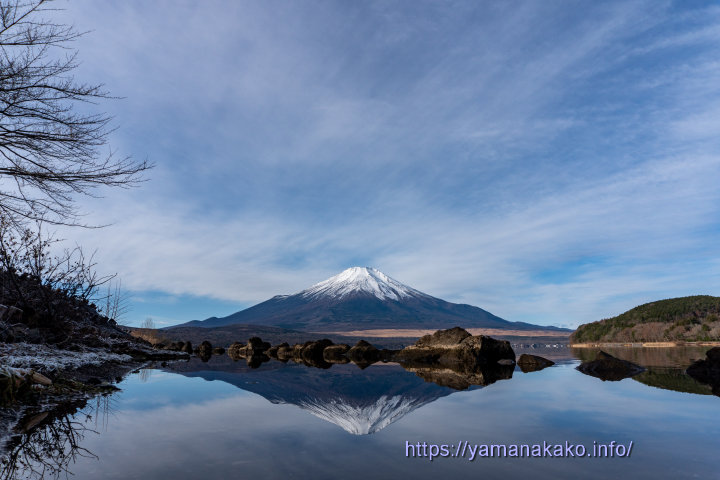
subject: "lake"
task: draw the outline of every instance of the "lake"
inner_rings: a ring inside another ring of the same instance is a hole
[[[585,375],[575,369],[582,359],[595,358],[593,349],[558,350],[553,358],[557,364],[538,372],[523,373],[516,367],[510,378],[460,391],[430,382],[396,364],[376,364],[362,370],[352,363],[323,369],[272,360],[254,368],[223,355],[204,363],[198,359],[140,371],[123,379],[116,394],[91,400],[78,411],[62,415],[28,435],[14,447],[15,463],[3,465],[3,478],[65,478],[65,470],[76,479],[187,479],[210,478],[316,479],[417,478],[719,478],[720,399],[683,372],[693,359],[703,358],[705,349],[612,349],[612,354],[646,366],[649,370],[633,378],[611,383]],[[527,456],[510,456],[513,448],[526,448]],[[504,447],[507,457],[483,456],[483,451],[498,454]],[[554,445],[561,445],[563,457],[546,455],[558,453]],[[613,457],[590,457],[594,450]],[[585,448],[585,457],[567,456],[580,451]]]

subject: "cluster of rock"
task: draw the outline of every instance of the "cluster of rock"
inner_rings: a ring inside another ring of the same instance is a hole
[[[330,339],[324,339],[291,345],[286,342],[273,346],[257,337],[253,337],[245,344],[238,342],[233,343],[228,350],[228,355],[235,360],[244,358],[250,366],[258,366],[262,363],[273,359],[283,362],[293,361],[308,366],[325,369],[329,368],[334,364],[344,364],[352,361],[362,369],[379,361],[386,361],[390,360],[395,351],[382,349],[378,349],[362,339],[353,348],[346,344],[334,344]]]
[[[245,359],[252,368],[272,359],[286,362],[291,361],[313,367],[326,369],[335,364],[345,364],[351,362],[363,369],[377,362],[397,362],[406,369],[415,373],[425,380],[458,389],[465,389],[472,385],[487,385],[501,379],[511,378],[515,363],[515,354],[509,342],[494,339],[487,336],[473,336],[463,329],[457,327],[447,330],[440,330],[431,335],[424,336],[413,345],[400,350],[380,349],[362,339],[352,346],[345,344],[334,344],[329,338],[291,345],[286,343],[273,346],[257,337],[250,338],[246,344],[235,342],[228,348],[228,355],[235,360]],[[554,363],[537,356],[521,356],[525,371],[536,371]]]
[[[509,342],[495,339],[484,335],[473,336],[463,329],[456,327],[448,330],[440,330],[430,335],[425,335],[414,344],[400,351],[394,356],[394,360],[401,364],[406,370],[411,371],[425,380],[456,389],[466,389],[473,385],[486,386],[499,380],[512,378],[515,362],[515,354]]]
[[[687,374],[699,382],[712,386],[712,394],[720,396],[720,347],[715,347],[706,352],[706,358],[695,362],[686,370]]]

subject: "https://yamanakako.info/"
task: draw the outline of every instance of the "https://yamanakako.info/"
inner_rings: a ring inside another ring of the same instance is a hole
[[[573,458],[630,458],[634,441],[630,441],[626,444],[613,441],[607,443],[593,442],[592,446],[587,447],[582,444],[564,443],[550,443],[546,442],[533,444],[477,444],[461,441],[455,444],[439,444],[423,442],[412,443],[406,440],[405,445],[405,456],[412,458],[423,458],[432,462],[435,458],[458,458],[473,461],[477,458],[527,458],[550,457]]]

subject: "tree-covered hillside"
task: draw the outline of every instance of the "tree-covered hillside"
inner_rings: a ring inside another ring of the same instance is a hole
[[[582,325],[571,335],[571,343],[623,342],[700,341],[720,341],[720,297],[703,295],[669,299],[648,303],[634,308],[615,317]]]

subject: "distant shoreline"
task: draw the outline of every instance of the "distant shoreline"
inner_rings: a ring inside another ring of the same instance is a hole
[[[438,329],[365,329],[367,330],[337,331],[311,332],[309,333],[320,335],[337,335],[359,337],[390,338],[404,337],[403,338],[415,337],[419,338],[425,335],[435,333]],[[568,338],[572,332],[563,332],[539,330],[520,330],[487,328],[464,328],[472,335],[501,336],[534,337],[547,337]]]
[[[570,344],[569,348],[586,348],[609,347],[650,348],[662,348],[685,347],[701,347],[708,346],[712,347],[716,346],[720,346],[720,342],[707,341],[695,342],[678,341],[674,342],[620,342],[598,343],[584,343]]]

